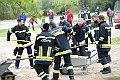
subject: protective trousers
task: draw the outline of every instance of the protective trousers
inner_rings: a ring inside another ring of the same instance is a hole
[[[80,46],[79,48],[79,52],[77,52],[77,48],[73,48],[72,51],[73,55],[77,55],[76,54],[79,56],[87,56],[87,53],[85,51],[85,46]]]
[[[23,47],[19,47],[18,51],[18,55],[17,55],[16,59],[19,58],[21,58],[24,48]],[[27,49],[28,56],[29,58],[33,58],[31,46],[28,46]],[[20,60],[16,60],[15,65],[16,68],[19,68]],[[30,66],[33,67],[33,59],[29,59],[30,63]]]
[[[104,69],[106,69],[104,68],[110,69],[110,67],[109,63],[111,62],[111,58],[109,54],[108,56],[108,52],[110,51],[102,51],[98,50],[98,58],[100,59],[100,63],[103,65]]]
[[[68,73],[69,77],[70,78],[75,76],[73,76],[74,74],[71,62],[70,53],[67,54],[64,54],[63,56],[65,64],[65,65],[67,68]],[[53,80],[58,80],[59,76],[59,71],[61,60],[61,56],[55,56],[54,61],[55,64],[54,65],[53,78]]]
[[[50,80],[48,78],[49,70],[49,66],[51,65],[38,64],[35,63],[34,67],[38,75],[38,77],[39,77],[43,80]]]

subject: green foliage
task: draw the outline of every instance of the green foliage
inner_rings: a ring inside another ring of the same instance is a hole
[[[28,17],[32,16],[39,17],[39,19],[42,15],[44,11],[45,12],[47,13],[48,10],[51,9],[57,13],[62,13],[60,12],[63,8],[63,10],[67,10],[69,8],[71,9],[73,13],[77,13],[75,12],[79,13],[77,12],[83,7],[89,6],[89,7],[92,12],[95,11],[96,7],[99,6],[101,11],[106,11],[109,5],[113,10],[114,4],[117,1],[115,0],[0,0],[0,20],[7,19],[12,19],[17,18],[18,15],[22,12],[26,13]]]

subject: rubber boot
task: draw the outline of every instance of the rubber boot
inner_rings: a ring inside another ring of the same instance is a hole
[[[111,69],[110,66],[106,68],[105,69],[102,73],[102,74],[106,74],[111,73]]]
[[[59,76],[59,74],[57,73],[53,73],[53,78],[50,80],[58,80]]]
[[[71,80],[75,80],[74,77],[74,75],[69,75],[69,79]]]

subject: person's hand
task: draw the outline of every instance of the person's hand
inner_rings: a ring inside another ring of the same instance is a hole
[[[92,42],[92,44],[96,44],[96,42]]]
[[[74,48],[77,48],[76,44],[75,46],[74,44]]]

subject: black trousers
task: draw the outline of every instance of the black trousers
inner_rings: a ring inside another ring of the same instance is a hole
[[[63,56],[65,65],[67,67],[72,66],[71,62],[70,53],[66,54],[63,54],[65,55],[59,56],[55,56],[54,59],[54,70],[59,70],[61,62],[61,57]],[[59,76],[59,73],[54,73],[53,71],[53,78],[54,80],[58,80]],[[68,69],[68,75],[73,75],[74,74],[73,69]]]
[[[68,21],[71,25],[72,27],[72,21]]]
[[[109,54],[108,56],[109,51],[102,51],[98,50],[98,58],[99,58],[102,65],[104,65],[110,62],[111,62],[111,58]]]
[[[72,51],[73,55],[83,56],[87,56],[87,53],[85,51],[85,46],[80,46],[79,49],[79,51],[77,51],[77,48],[72,48]]]
[[[31,46],[29,46],[25,49],[27,49],[28,56],[29,58],[33,58]],[[24,48],[23,47],[19,47],[21,48],[18,48],[18,54],[16,58],[21,58]],[[17,67],[19,67],[20,61],[21,60],[16,60],[15,65]],[[30,63],[30,66],[33,67],[33,59],[29,59]]]
[[[49,67],[52,62],[53,61],[45,61],[35,60],[35,62],[33,63],[35,63],[34,67],[38,75],[38,77],[39,77],[43,80],[48,80],[49,71]]]

